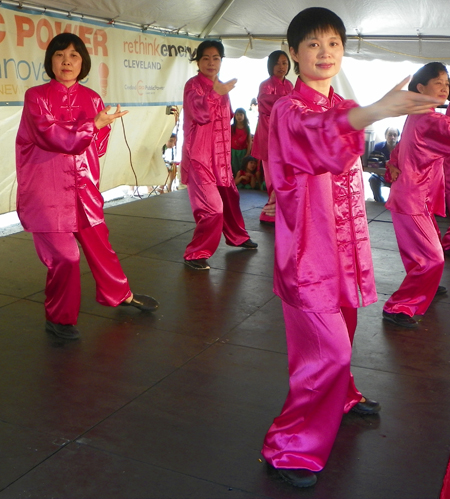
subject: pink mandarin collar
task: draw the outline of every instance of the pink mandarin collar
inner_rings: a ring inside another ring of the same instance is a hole
[[[51,79],[50,81],[50,85],[54,88],[55,91],[64,92],[71,92],[75,90],[78,86],[79,84],[77,81],[75,84],[68,88],[63,84],[59,82],[55,79]]]
[[[334,90],[332,86],[330,89],[329,96],[327,97],[320,93],[315,90],[306,84],[298,77],[295,87],[295,91],[301,94],[307,99],[316,105],[323,106],[321,107],[331,108],[334,94]]]

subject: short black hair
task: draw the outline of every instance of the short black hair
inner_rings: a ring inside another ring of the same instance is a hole
[[[203,56],[204,51],[209,48],[213,47],[217,49],[221,58],[225,57],[224,47],[221,41],[215,40],[205,40],[199,45],[192,55],[190,59],[191,62],[196,61],[198,62]]]
[[[268,56],[267,67],[269,75],[272,76],[274,75],[274,68],[276,64],[277,64],[280,57],[280,56],[284,55],[287,59],[288,63],[288,70],[286,74],[288,74],[291,67],[291,64],[290,59],[287,53],[281,50],[277,50],[273,52]]]
[[[287,39],[289,47],[294,49],[297,54],[299,44],[307,38],[311,34],[319,32],[325,32],[330,30],[336,32],[341,38],[344,48],[347,40],[346,33],[346,29],[341,18],[329,9],[318,7],[312,7],[303,10],[292,19],[287,31]],[[294,60],[294,70],[297,75],[299,72],[298,63]]]
[[[445,65],[439,62],[432,62],[425,65],[416,72],[413,76],[408,86],[408,90],[414,92],[419,93],[417,86],[418,84],[427,85],[431,79],[439,77],[440,73],[445,72],[448,78],[448,73],[447,69]]]
[[[247,156],[245,156],[242,160],[241,169],[245,171],[249,162],[253,161],[257,163],[258,163],[258,159],[250,155]]]
[[[77,81],[83,80],[88,75],[91,68],[91,59],[85,44],[81,38],[74,34],[70,33],[62,33],[57,35],[50,41],[45,53],[44,66],[47,74],[51,79],[55,79],[55,75],[52,68],[52,58],[55,52],[60,50],[64,50],[71,45],[73,45],[75,49],[80,55],[82,59],[82,65],[80,73],[77,77]]]

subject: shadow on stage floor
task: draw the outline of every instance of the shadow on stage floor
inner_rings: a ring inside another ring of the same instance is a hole
[[[83,338],[77,342],[60,342],[44,333],[43,292],[46,272],[35,254],[31,235],[23,232],[0,238],[1,271],[0,297],[0,499],[36,498],[83,499],[225,499],[294,498],[347,499],[438,499],[450,451],[450,294],[436,298],[417,330],[402,329],[381,321],[382,306],[404,277],[389,213],[381,203],[367,202],[379,302],[360,311],[352,369],[361,392],[382,402],[381,417],[345,416],[329,461],[313,489],[297,490],[268,476],[260,455],[263,437],[274,417],[278,415],[287,392],[287,357],[280,300],[272,292],[274,228],[260,225],[258,216],[267,196],[260,192],[242,192],[241,205],[251,238],[260,244],[257,252],[227,247],[223,241],[210,261],[212,269],[202,274],[183,265],[183,250],[191,237],[194,226],[186,190],[120,205],[105,211],[111,242],[119,256],[134,292],[154,295],[161,303],[160,311],[149,315],[130,308],[105,308],[95,302],[94,284],[84,259],[82,266],[82,306],[78,325]],[[442,284],[450,288],[450,269],[447,261]],[[444,231],[448,222],[440,219]]]

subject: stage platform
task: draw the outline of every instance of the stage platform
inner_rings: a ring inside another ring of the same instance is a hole
[[[46,270],[36,256],[31,235],[21,232],[0,238],[0,499],[294,499],[438,499],[450,452],[450,294],[437,297],[416,330],[403,329],[381,321],[382,306],[404,277],[390,216],[381,203],[367,202],[379,302],[360,310],[352,364],[357,385],[364,394],[381,402],[381,415],[366,418],[353,414],[345,415],[329,461],[313,489],[295,489],[269,475],[260,453],[263,438],[274,417],[279,414],[288,389],[286,347],[280,299],[272,293],[274,228],[259,224],[259,214],[268,197],[264,192],[242,191],[241,204],[249,235],[260,245],[257,251],[230,248],[223,241],[210,262],[210,272],[197,272],[183,265],[183,252],[192,235],[194,224],[186,191],[178,191],[109,208],[105,211],[112,245],[118,254],[134,292],[149,294],[161,301],[160,311],[150,314],[123,307],[109,308],[96,304],[93,280],[84,258],[82,262],[82,303],[78,326],[82,336],[78,342],[59,341],[45,333],[43,304]],[[450,289],[450,262],[446,262],[442,284]],[[449,222],[443,218],[438,222],[445,232]]]

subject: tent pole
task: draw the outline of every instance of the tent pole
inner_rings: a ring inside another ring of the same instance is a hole
[[[216,12],[205,28],[204,28],[199,37],[203,38],[209,35],[209,34],[215,26],[218,23],[229,8],[234,2],[236,0],[225,0]]]

